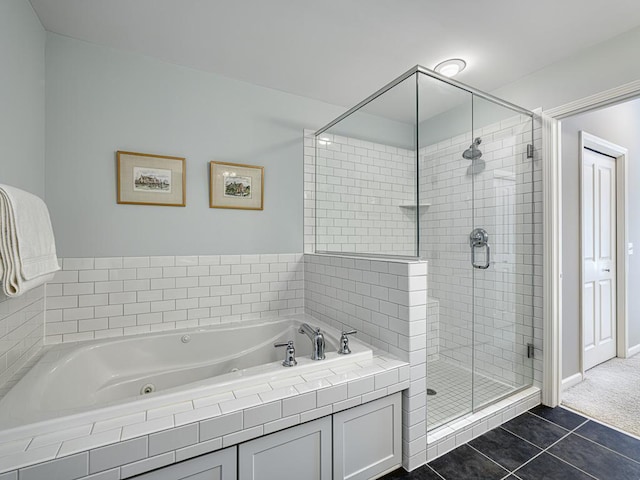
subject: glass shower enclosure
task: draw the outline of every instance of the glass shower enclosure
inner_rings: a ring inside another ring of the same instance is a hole
[[[529,358],[533,335],[534,227],[533,113],[418,66],[410,70],[315,134],[315,221],[315,252],[338,254],[422,259],[428,261],[426,373],[427,385],[427,429],[434,429],[533,384],[533,360]]]

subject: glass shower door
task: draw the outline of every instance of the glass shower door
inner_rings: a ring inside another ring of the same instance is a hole
[[[473,227],[473,177],[467,174],[469,162],[461,155],[472,140],[472,96],[469,92],[425,75],[420,75],[418,84],[419,102],[418,154],[420,210],[419,220],[420,236],[420,256],[428,261],[427,332],[426,394],[427,402],[427,429],[434,429],[473,411],[473,272],[468,263],[469,251],[468,236]]]
[[[533,335],[533,160],[529,158],[527,145],[532,145],[532,118],[486,99],[474,95],[473,106],[474,141],[463,154],[469,161],[469,173],[473,178],[473,207],[474,227],[469,234],[470,264],[473,274],[473,410],[477,409],[532,383],[533,361],[528,355]]]

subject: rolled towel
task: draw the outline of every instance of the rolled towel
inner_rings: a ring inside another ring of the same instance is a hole
[[[43,201],[39,197],[14,187],[0,184],[0,277],[4,294],[9,297],[15,297],[52,279],[54,272],[60,269],[56,256],[55,241],[48,209]]]

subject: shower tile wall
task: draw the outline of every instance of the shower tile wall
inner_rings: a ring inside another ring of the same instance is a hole
[[[415,151],[336,135],[323,134],[317,146],[316,192],[317,240],[316,251],[325,251],[404,255],[415,255],[415,210],[399,206],[415,203]]]
[[[85,340],[246,320],[303,312],[303,265],[302,254],[275,254],[267,255],[181,256],[96,258],[61,258],[62,269],[47,287],[45,342],[49,344]]]
[[[338,329],[358,329],[358,338],[411,363],[410,388],[403,392],[403,466],[411,469],[426,462],[426,397],[427,305],[426,301],[427,281],[427,262],[400,262],[392,260],[376,260],[324,255],[305,254],[305,311]]]
[[[465,368],[472,368],[471,354],[475,356],[473,365],[476,371],[512,386],[530,383],[530,361],[526,356],[526,344],[530,338],[532,317],[536,317],[535,325],[541,325],[541,208],[539,163],[526,158],[526,145],[531,142],[531,123],[528,117],[517,116],[473,132],[482,138],[481,148],[486,166],[483,171],[474,175],[475,186],[472,190],[472,176],[466,172],[472,161],[461,158],[461,154],[473,140],[470,133],[420,149],[420,182],[425,201],[432,204],[421,216],[421,255],[429,261],[429,296],[439,302],[439,358]],[[468,238],[472,227],[481,226],[489,232],[492,251],[492,268],[485,270],[471,269]],[[541,335],[533,341],[538,348],[542,345]],[[475,349],[471,348],[473,344],[472,325],[475,329]],[[540,370],[535,375],[537,382],[541,381]],[[536,168],[534,183],[531,169]],[[535,368],[542,370],[538,361]]]
[[[41,349],[43,342],[44,304],[44,285],[27,292],[19,297],[9,298],[0,293],[0,397],[12,386],[10,379],[16,372],[27,364],[29,360]]]

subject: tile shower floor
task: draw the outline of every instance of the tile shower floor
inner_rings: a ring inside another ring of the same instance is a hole
[[[384,476],[381,480],[592,480],[636,480],[640,478],[640,439],[625,434],[560,407],[553,408],[538,406],[525,413],[409,473],[401,469]]]
[[[430,430],[447,423],[460,416],[471,412],[472,408],[471,390],[472,386],[472,373],[468,370],[442,360],[438,360],[427,363],[427,389],[436,390],[436,395],[427,395],[427,428]],[[475,380],[473,401],[477,407],[514,391],[513,387],[481,375],[476,375]]]

